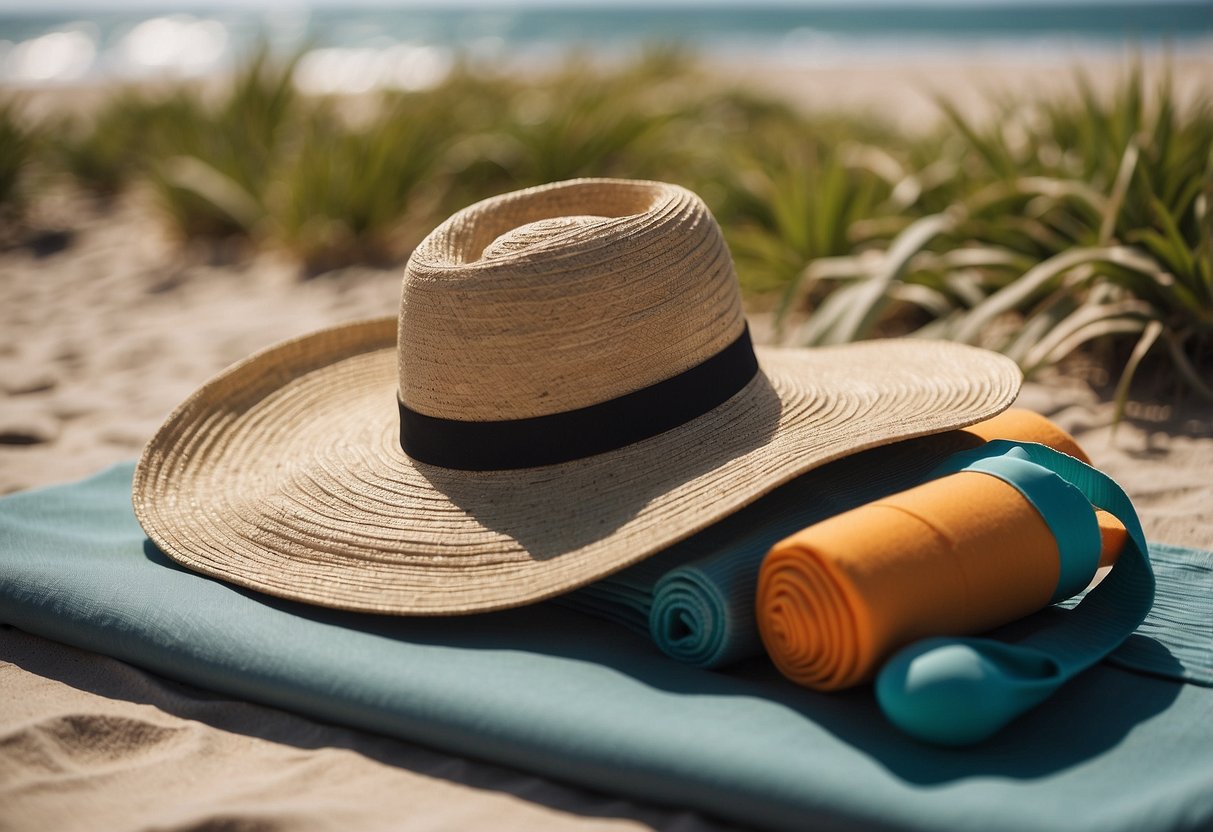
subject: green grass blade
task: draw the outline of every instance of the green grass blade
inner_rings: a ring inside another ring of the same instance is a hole
[[[955,304],[945,293],[925,285],[910,283],[894,283],[889,288],[889,294],[894,300],[915,306],[925,311],[933,318],[942,318],[954,310]]]
[[[834,334],[852,307],[857,303],[863,302],[867,294],[866,290],[871,278],[840,287],[831,292],[789,339],[794,343],[805,345],[819,345],[837,343],[838,341]]]
[[[1117,333],[1141,331],[1150,315],[1151,309],[1149,305],[1137,300],[1131,299],[1110,303],[1084,304],[1062,319],[1056,322],[1024,356],[1022,363],[1025,374],[1029,374],[1064,357],[1083,344],[1095,338]]]
[[[1166,344],[1171,359],[1185,381],[1202,397],[1209,400],[1213,400],[1213,387],[1208,379],[1202,378],[1200,374],[1184,352],[1181,340],[1172,333],[1168,331],[1165,335]]]
[[[985,345],[998,349],[1018,363],[1022,367],[1026,365],[1027,355],[1050,331],[1075,310],[1077,302],[1071,293],[1063,285],[1054,291],[1015,327],[1008,343],[1004,345],[993,342]]]
[[[862,291],[856,293],[849,307],[832,329],[825,343],[841,343],[853,341],[866,336],[882,310],[888,298],[887,290],[890,284],[902,278],[912,257],[937,236],[954,228],[957,221],[952,214],[936,214],[917,220],[897,237],[889,247],[880,270],[862,284]]]
[[[1123,155],[1112,190],[1104,210],[1099,229],[1098,240],[1100,245],[1108,245],[1115,232],[1120,212],[1133,177],[1140,153],[1136,142],[1131,142]]]
[[[1146,271],[1157,270],[1155,263],[1134,249],[1126,247],[1085,247],[1067,250],[1035,266],[1014,282],[991,296],[969,312],[956,333],[956,339],[968,343],[975,343],[978,336],[996,317],[1019,308],[1040,292],[1059,281],[1064,274],[1078,266],[1103,262],[1111,262]]]
[[[167,185],[187,192],[204,201],[232,220],[245,232],[251,232],[264,215],[262,207],[255,196],[251,194],[236,181],[200,159],[190,156],[177,156],[166,160],[161,169],[161,176]]]
[[[1171,261],[1177,264],[1174,272],[1180,280],[1190,279],[1194,274],[1195,268],[1193,256],[1188,244],[1179,231],[1166,205],[1155,197],[1151,199],[1150,205],[1153,211],[1155,220],[1162,229],[1170,245],[1171,253]]]
[[[1145,327],[1131,354],[1129,359],[1121,373],[1114,395],[1113,434],[1122,419],[1132,380],[1141,362],[1162,334],[1164,330],[1163,324],[1158,321],[1150,321]]]
[[[957,105],[942,95],[936,95],[935,104],[941,109],[949,123],[967,140],[967,144],[977,155],[981,157],[992,172],[1001,177],[1008,178],[1014,177],[1017,171],[1017,164],[1000,137],[982,135],[968,118],[961,113]]]

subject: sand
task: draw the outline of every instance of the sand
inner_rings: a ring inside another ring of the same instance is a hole
[[[721,829],[719,822],[692,813],[635,803],[358,731],[344,729],[172,683],[108,658],[69,648],[8,628],[0,632],[0,829],[470,829]],[[0,252],[0,493],[75,479],[135,455],[174,405],[212,374],[263,346],[331,323],[396,312],[400,269],[351,269],[302,281],[293,265],[266,255],[226,262],[213,251],[182,249],[161,234],[138,194],[104,205],[69,194],[47,194],[37,208],[43,225],[65,231]],[[1020,403],[1050,416],[1074,433],[1097,464],[1123,484],[1138,506],[1148,538],[1213,549],[1213,408],[1207,402],[1135,402],[1114,434],[1107,398],[1075,379],[1027,385]],[[876,102],[905,79],[888,67],[859,74]],[[789,80],[785,92],[800,94]]]
[[[1013,55],[1004,51],[988,54],[977,52],[964,56],[918,54],[908,61],[869,58],[840,63],[824,60],[814,66],[810,52],[804,56],[808,63],[786,64],[717,61],[722,76],[782,97],[803,108],[867,112],[905,131],[923,131],[939,122],[938,97],[952,102],[962,114],[977,121],[994,115],[1002,98],[1018,101],[1073,94],[1080,72],[1097,95],[1112,95],[1124,81],[1134,61],[1139,65],[1146,90],[1154,90],[1168,78],[1176,101],[1185,106],[1213,92],[1208,79],[1213,76],[1213,43],[1199,42],[1169,57],[1154,53],[1105,53],[1097,57],[1044,48],[1037,52],[1028,47]]]

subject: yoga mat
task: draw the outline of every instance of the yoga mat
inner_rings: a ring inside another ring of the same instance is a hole
[[[648,641],[600,620],[549,604],[487,615],[440,619],[390,618],[327,610],[271,599],[179,569],[147,542],[129,507],[130,464],[79,483],[0,499],[0,621],[55,640],[108,654],[163,675],[222,693],[504,764],[613,793],[702,810],[755,829],[989,830],[1064,829],[1068,832],[1197,829],[1213,824],[1213,688],[1098,665],[988,743],[961,751],[931,748],[907,738],[884,722],[869,688],[827,696],[793,686],[764,661],[750,661],[727,673],[702,671],[663,657]],[[1156,545],[1151,551],[1159,584],[1156,610],[1118,654],[1121,661],[1213,684],[1213,554]],[[1018,622],[1022,631],[1073,613],[1052,607],[1045,619]]]
[[[995,438],[1039,442],[1089,463],[1085,453],[1066,432],[1041,415],[1014,407],[993,418],[966,429],[895,443],[834,462],[800,477],[732,516],[643,562],[564,597],[561,602],[649,635],[662,652],[696,667],[717,668],[763,653],[754,607],[760,565],[772,545],[814,523],[917,484],[939,462],[951,454]]]

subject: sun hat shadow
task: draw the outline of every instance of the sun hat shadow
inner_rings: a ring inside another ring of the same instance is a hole
[[[727,462],[764,447],[778,428],[783,405],[767,379],[759,375],[754,382],[744,410],[728,432],[712,436],[712,447],[689,443],[673,449],[659,437],[636,443],[608,456],[589,457],[576,463],[576,476],[568,476],[566,466],[544,466],[498,478],[480,473],[473,477],[464,472],[417,463],[417,470],[434,488],[486,528],[516,541],[534,560],[545,560],[586,546],[618,532],[657,497],[666,494]],[[652,469],[653,454],[661,454],[669,461],[668,475],[656,478],[635,473]],[[605,503],[602,493],[610,494],[617,499]]]

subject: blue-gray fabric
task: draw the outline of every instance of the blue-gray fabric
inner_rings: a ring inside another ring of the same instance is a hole
[[[841,694],[818,694],[785,682],[766,662],[752,659],[725,673],[700,670],[666,658],[644,637],[551,603],[490,615],[437,619],[394,618],[333,611],[272,599],[181,570],[147,541],[129,509],[130,466],[125,464],[84,482],[0,499],[0,621],[50,638],[119,658],[171,678],[231,695],[637,798],[690,807],[755,827],[781,829],[1022,830],[1171,830],[1209,828],[1213,819],[1213,688],[1097,664],[1048,701],[981,745],[961,750],[933,748],[908,739],[885,722],[868,687]],[[1213,554],[1155,545],[1150,549],[1158,582],[1156,610],[1118,653],[1188,678],[1213,679]],[[1018,626],[1026,632],[1041,624],[1031,618]],[[1042,620],[1072,612],[1051,608]]]

